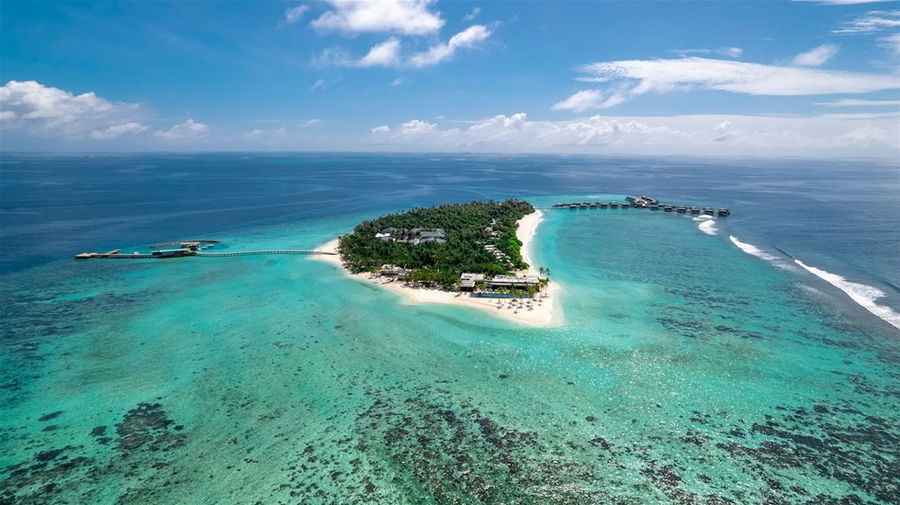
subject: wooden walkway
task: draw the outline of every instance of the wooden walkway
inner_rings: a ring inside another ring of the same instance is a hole
[[[338,253],[315,250],[256,250],[252,251],[219,252],[215,253],[198,252],[193,255],[199,257],[226,257],[252,255],[271,255],[275,254],[286,255],[335,255]]]

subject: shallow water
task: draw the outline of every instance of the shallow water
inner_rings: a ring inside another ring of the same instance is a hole
[[[787,244],[728,201],[737,219],[717,220],[717,235],[704,234],[689,216],[629,210],[548,211],[538,233],[536,258],[564,288],[565,326],[529,329],[466,308],[405,305],[398,296],[347,277],[327,263],[296,256],[195,258],[161,261],[57,261],[9,272],[0,286],[4,309],[0,441],[0,497],[12,503],[647,503],[895,503],[898,499],[898,331],[771,248],[775,246],[823,265],[843,265],[840,247],[807,255],[803,240]],[[399,190],[291,221],[226,227],[217,210],[213,226],[229,249],[311,247],[349,230],[357,221],[398,207]],[[491,160],[487,171],[540,206],[567,199],[614,198],[617,188],[584,192],[565,189],[543,197],[519,172],[521,160]],[[484,191],[496,184],[486,176],[455,172],[450,182],[434,183],[449,171],[418,177],[433,184],[429,198],[405,200],[403,206]],[[844,265],[843,274],[872,282],[896,277],[889,257],[863,271]],[[730,234],[770,252],[780,263],[747,254],[728,239]],[[168,232],[145,243],[198,232],[189,223],[174,222]],[[388,162],[382,170],[407,184],[412,177]],[[817,218],[804,225],[825,227]]]

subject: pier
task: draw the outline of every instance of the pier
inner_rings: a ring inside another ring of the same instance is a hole
[[[697,215],[701,214],[705,215],[723,217],[731,215],[730,209],[723,207],[715,209],[708,206],[701,207],[694,205],[689,206],[688,205],[662,203],[658,199],[647,196],[636,197],[628,196],[625,202],[604,202],[600,201],[586,202],[571,202],[554,204],[551,208],[558,209],[568,209],[572,210],[591,209],[622,209],[633,208],[648,209],[652,211],[662,211],[666,213],[692,214]]]
[[[187,241],[168,242],[147,246],[154,250],[148,253],[135,252],[122,254],[120,248],[103,253],[93,252],[83,252],[75,255],[75,259],[161,259],[185,257],[228,257],[258,255],[336,255],[338,253],[318,250],[296,249],[282,249],[260,250],[216,252],[203,252],[207,249],[221,242],[217,240],[191,240]],[[176,245],[176,248],[159,249]]]

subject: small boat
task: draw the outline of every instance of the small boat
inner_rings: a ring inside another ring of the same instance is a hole
[[[717,211],[718,216],[726,216],[730,215],[730,210],[726,208],[719,208]]]

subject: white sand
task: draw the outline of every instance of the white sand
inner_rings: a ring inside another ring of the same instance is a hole
[[[518,301],[507,299],[477,298],[464,293],[451,292],[434,289],[415,288],[391,281],[375,274],[349,274],[355,278],[377,284],[391,291],[402,295],[406,303],[414,304],[427,303],[442,303],[470,307],[489,312],[497,316],[531,326],[554,326],[562,323],[562,316],[559,301],[560,285],[552,281],[533,299],[522,299]],[[530,265],[528,269],[519,273],[538,275],[538,268],[532,263],[533,241],[539,224],[544,216],[539,209],[518,221],[517,238],[524,243],[521,250],[524,261]],[[339,255],[313,255],[312,258],[329,262],[343,268],[342,260]],[[320,246],[317,250],[337,253],[338,240],[336,239]],[[531,301],[531,308],[527,307]]]

